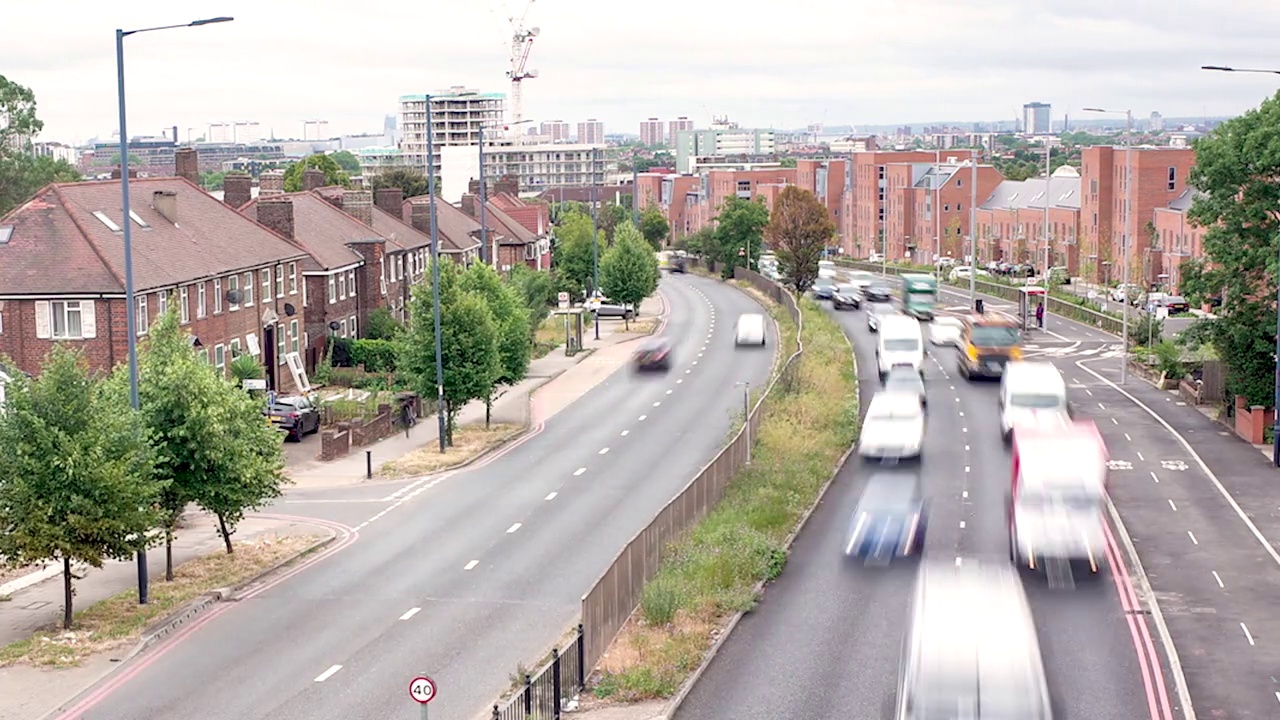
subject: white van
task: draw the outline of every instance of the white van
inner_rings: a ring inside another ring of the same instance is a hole
[[[904,315],[890,315],[880,319],[876,353],[880,377],[882,381],[893,367],[907,365],[923,375],[924,352],[923,337],[918,320]]]
[[[1015,425],[1025,422],[1065,419],[1069,414],[1066,383],[1061,373],[1052,363],[1018,361],[1007,364],[1002,378],[999,398],[1002,432],[1004,440],[1009,442]]]
[[[766,342],[766,335],[765,318],[763,314],[751,313],[739,316],[735,334],[735,345],[745,345],[764,346]]]
[[[832,261],[823,260],[818,262],[818,278],[829,278],[833,279],[837,277],[836,264]]]

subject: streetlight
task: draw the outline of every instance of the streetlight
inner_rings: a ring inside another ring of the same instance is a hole
[[[182,24],[152,27],[134,30],[116,29],[116,41],[121,181],[123,244],[125,275],[127,340],[131,406],[136,410],[140,408],[138,381],[136,314],[133,280],[131,229],[131,211],[129,185],[129,164],[123,42],[125,37],[140,33],[207,25],[232,21],[233,17],[215,17]],[[145,545],[137,553],[139,604],[147,604],[149,600],[149,582],[146,550]]]
[[[1129,279],[1130,265],[1130,239],[1129,230],[1132,208],[1133,176],[1133,158],[1134,154],[1130,134],[1126,133],[1125,143],[1126,149],[1126,166],[1124,228],[1122,235],[1122,283],[1124,298],[1122,313],[1122,345],[1120,379],[1120,385],[1127,383],[1127,369],[1129,350],[1129,340],[1128,335],[1130,299],[1127,294],[1131,291]],[[1124,114],[1127,119],[1127,128],[1132,129],[1132,114],[1130,110],[1120,111],[1097,108],[1083,108],[1087,112],[1114,114]]]
[[[1275,387],[1274,392],[1275,418],[1273,430],[1273,454],[1272,459],[1274,467],[1280,468],[1280,283],[1277,283],[1277,326],[1276,349]],[[1200,69],[1209,71],[1232,72],[1263,74],[1275,74],[1280,75],[1280,70],[1241,68],[1235,68],[1224,66],[1205,65]]]
[[[970,252],[969,265],[969,292],[970,307],[976,310],[976,288],[977,256],[976,245],[977,241],[978,167],[979,157],[976,149],[971,154],[971,187],[969,247]]]
[[[592,297],[596,298],[599,294],[598,207],[598,184],[596,180],[596,168],[598,161],[598,148],[592,148],[591,155],[591,186],[593,233],[593,272]],[[599,308],[597,306],[595,314],[594,326],[595,340],[600,340]]]
[[[433,128],[432,95],[426,93],[424,106],[427,131],[427,163],[429,190],[429,224],[432,259],[432,278],[434,333],[434,346],[437,394],[438,441],[439,451],[443,454],[446,450],[446,421],[443,382],[443,367],[441,319],[440,260],[436,196],[437,192],[434,156],[434,135]]]
[[[479,192],[480,208],[479,221],[481,225],[481,235],[482,243],[481,254],[482,262],[489,264],[495,264],[497,259],[489,254],[490,250],[488,242],[486,216],[487,194],[485,166],[484,130],[488,127],[508,129],[512,126],[526,124],[532,122],[529,118],[505,124],[495,123],[488,125],[482,124],[478,126],[479,166]]]

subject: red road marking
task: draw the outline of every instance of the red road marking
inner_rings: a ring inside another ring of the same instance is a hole
[[[1108,522],[1103,521],[1106,540],[1106,553],[1112,569],[1112,576],[1129,628],[1131,637],[1139,663],[1151,720],[1173,720],[1171,705],[1163,677],[1163,671],[1159,657],[1154,647],[1140,603]]]

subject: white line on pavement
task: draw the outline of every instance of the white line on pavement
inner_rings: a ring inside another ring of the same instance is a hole
[[[1212,571],[1212,574],[1219,587],[1224,589],[1225,585],[1219,575],[1216,571]]]
[[[609,448],[607,447],[603,447],[598,453],[599,455],[603,455],[608,453],[609,452]]]
[[[1154,472],[1155,471],[1150,471],[1151,476],[1156,483],[1159,483],[1160,481],[1158,477]]]
[[[1241,622],[1240,626],[1247,640],[1251,646],[1255,646],[1256,644],[1253,637],[1250,632],[1245,623]]]
[[[419,612],[422,608],[416,607],[412,608],[403,614],[399,619],[403,621],[411,618]]]
[[[673,391],[672,389],[668,389],[665,393],[669,395],[673,393]]]
[[[469,562],[464,566],[464,570],[470,571],[478,565],[478,560],[473,560]]]
[[[579,476],[585,472],[587,468],[585,467],[580,467],[580,468],[576,470],[573,474],[575,476]]]
[[[1187,533],[1189,537],[1193,543],[1194,544],[1198,546],[1198,541],[1194,535],[1191,531],[1187,531]]]
[[[1132,442],[1132,440],[1128,433],[1124,433],[1126,440]]]
[[[683,382],[683,378],[677,379],[677,384],[681,384]]]
[[[556,497],[558,493],[556,492],[551,492],[543,499],[547,501],[553,500]]]
[[[654,407],[658,407],[661,405],[661,401],[655,401],[653,404]]]
[[[1100,402],[1098,404],[1099,408],[1105,410],[1105,406]]]
[[[1142,453],[1137,451],[1135,451],[1140,461],[1145,461],[1145,459]]]
[[[507,534],[511,534],[517,531],[522,525],[522,523],[516,523],[506,530]]]
[[[629,430],[624,430],[622,431],[621,431],[620,435],[625,437],[625,436],[629,435]]]
[[[638,421],[644,421],[647,417],[647,415],[641,415],[638,417]]]
[[[338,672],[342,667],[342,665],[334,665],[315,678],[315,682],[324,682]]]
[[[1168,499],[1168,503],[1173,511],[1177,512],[1177,507],[1172,499]]]

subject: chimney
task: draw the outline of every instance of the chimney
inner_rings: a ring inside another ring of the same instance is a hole
[[[518,177],[511,175],[504,175],[495,183],[493,194],[503,193],[507,193],[515,198],[519,198],[519,186]]]
[[[114,180],[121,179],[121,168],[118,166],[112,170],[111,177]],[[137,170],[131,167],[128,171],[130,179],[137,179]]]
[[[152,206],[161,216],[176,226],[178,222],[177,205],[177,193],[173,191],[164,190],[166,191],[154,191],[152,194]]]
[[[478,195],[480,191],[480,184],[479,179],[474,179],[469,180],[468,189],[468,193],[475,195]]]
[[[225,176],[224,181],[224,203],[232,208],[237,209],[249,202],[252,198],[252,177],[247,174],[232,173]]]
[[[317,169],[306,169],[303,173],[303,191],[311,191],[326,185],[324,172]]]
[[[322,196],[325,200],[338,209],[344,209],[344,192],[338,192],[336,193],[323,193]]]
[[[197,151],[193,148],[180,148],[175,151],[175,176],[188,180],[200,188],[201,185]]]
[[[411,204],[411,214],[410,225],[420,232],[429,234],[430,230],[430,207],[428,202],[416,202]]]
[[[269,196],[283,194],[284,190],[284,173],[282,170],[274,169],[262,172],[259,178],[259,197],[264,198]]]
[[[256,209],[258,222],[290,240],[294,238],[294,211],[292,198],[284,198],[264,199],[260,196]]]
[[[403,189],[398,188],[383,188],[375,191],[375,205],[379,208],[399,219],[402,217],[403,210],[402,209],[404,197]]]
[[[367,190],[345,190],[342,195],[342,206],[344,211],[367,226],[372,227],[373,223],[373,193]]]
[[[476,195],[468,193],[461,196],[460,207],[467,216],[474,218],[478,218],[478,207]]]

